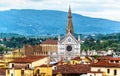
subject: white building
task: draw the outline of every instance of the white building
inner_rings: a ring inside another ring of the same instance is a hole
[[[70,59],[75,57],[79,55],[80,55],[80,37],[79,35],[77,40],[74,36],[74,31],[73,27],[72,20],[71,8],[69,6],[68,17],[68,22],[66,30],[66,35],[62,40],[59,35],[58,40],[58,56],[61,61],[61,59],[66,60],[70,60]]]

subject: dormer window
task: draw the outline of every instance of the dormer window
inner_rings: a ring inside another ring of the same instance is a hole
[[[119,63],[119,61],[114,61],[117,63]]]
[[[112,63],[115,61],[111,60],[111,64]]]

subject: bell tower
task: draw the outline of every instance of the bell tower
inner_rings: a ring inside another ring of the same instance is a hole
[[[72,21],[72,17],[71,8],[69,4],[68,16],[68,21],[66,31],[66,35],[69,31],[72,35],[74,34],[74,30]]]

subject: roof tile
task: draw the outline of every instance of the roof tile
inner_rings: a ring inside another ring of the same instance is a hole
[[[16,59],[9,63],[29,63],[42,59],[48,57],[46,56],[30,56],[32,57],[28,57],[18,58]]]
[[[63,73],[61,74],[75,74],[88,73],[86,72],[90,71],[90,69],[89,65],[85,64],[78,64],[74,65],[67,64],[63,65],[59,65],[57,66],[57,70],[55,70],[54,69],[53,74]]]
[[[58,40],[53,40],[49,38],[49,39],[46,40],[41,43],[43,44],[57,44]]]

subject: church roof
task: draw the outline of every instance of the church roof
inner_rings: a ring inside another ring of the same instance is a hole
[[[41,43],[43,44],[57,44],[58,40],[54,40],[49,38],[49,39],[46,40]]]

